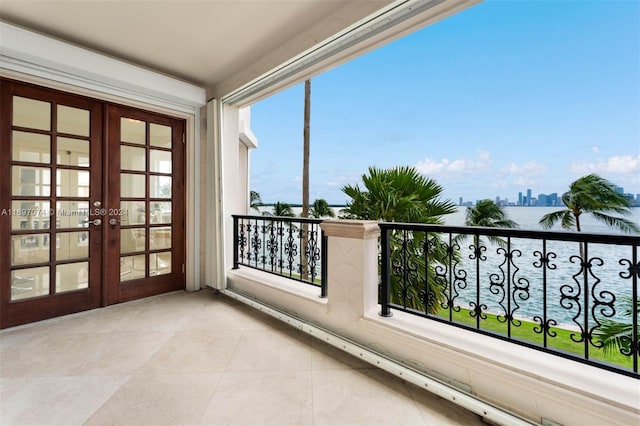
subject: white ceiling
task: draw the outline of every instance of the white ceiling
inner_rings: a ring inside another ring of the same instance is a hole
[[[244,83],[276,66],[391,2],[387,0],[207,0],[200,1],[158,0],[143,1],[93,0],[84,1],[70,0],[29,1],[21,0],[2,0],[0,4],[0,19],[84,47],[208,88],[211,92],[220,85],[227,87]]]

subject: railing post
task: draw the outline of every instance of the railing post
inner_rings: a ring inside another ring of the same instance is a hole
[[[324,231],[320,230],[321,240],[321,293],[320,298],[327,298],[327,269],[328,257],[327,255],[328,251],[328,238],[325,234]]]
[[[387,317],[393,316],[389,306],[390,300],[390,270],[389,266],[390,260],[389,233],[389,229],[381,226],[381,302],[381,309],[380,316]]]
[[[239,252],[238,254],[239,246],[238,241],[239,237],[238,230],[238,219],[239,219],[237,215],[233,215],[233,269],[239,269]]]

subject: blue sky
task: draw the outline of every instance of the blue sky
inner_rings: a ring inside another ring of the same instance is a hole
[[[347,200],[341,189],[346,184],[357,184],[370,165],[384,168],[402,165],[412,166],[444,187],[443,196],[454,201],[501,197],[517,202],[518,192],[531,188],[535,197],[540,193],[564,192],[572,180],[594,171],[634,194],[640,193],[640,0],[562,1],[487,1],[312,78],[310,182],[310,199],[322,198],[341,205]],[[303,99],[302,83],[252,105],[252,128],[260,144],[251,156],[251,189],[258,191],[265,202],[301,203]]]

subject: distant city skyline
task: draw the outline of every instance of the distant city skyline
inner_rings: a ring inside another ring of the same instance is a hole
[[[561,198],[564,192],[555,192],[547,194],[543,193],[539,193],[534,197],[534,190],[527,187],[526,192],[520,191],[515,199],[498,195],[492,200],[501,205],[506,206],[541,206],[546,207],[559,206],[563,205]],[[640,206],[640,193],[635,193],[625,192],[625,188],[617,186],[616,190],[618,193],[626,195],[632,202],[633,206]],[[466,200],[462,197],[459,197],[457,203],[460,206],[464,206],[475,205],[478,201],[492,198],[476,198],[472,200]]]
[[[442,197],[457,203],[461,195],[465,200],[492,199],[502,195],[517,203],[517,193],[532,188],[536,194],[564,193],[576,178],[594,172],[637,195],[640,189],[640,1],[512,2],[488,0],[313,78],[311,101],[310,199],[323,198],[333,204],[344,204],[348,199],[340,190],[346,184],[359,184],[368,167],[412,166],[444,187]],[[302,83],[252,105],[252,129],[259,139],[259,148],[251,153],[251,189],[258,191],[265,202],[301,203],[303,92]]]

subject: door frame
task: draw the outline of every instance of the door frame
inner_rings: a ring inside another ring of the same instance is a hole
[[[180,163],[182,168],[183,190],[182,194],[183,220],[181,227],[183,231],[183,247],[180,265],[184,264],[182,271],[181,288],[189,290],[199,290],[199,265],[200,261],[198,256],[200,243],[198,235],[200,212],[193,210],[196,206],[196,196],[199,192],[199,183],[196,178],[199,170],[196,151],[200,149],[199,137],[200,129],[194,124],[199,121],[200,111],[194,106],[194,114],[188,114],[183,112],[138,102],[129,102],[125,99],[115,99],[102,93],[84,90],[36,77],[7,72],[0,70],[0,83],[3,85],[8,83],[25,86],[31,86],[74,98],[82,98],[102,104],[101,121],[103,128],[102,134],[106,139],[107,127],[104,120],[107,115],[107,105],[119,105],[153,114],[163,115],[172,120],[182,120],[183,140],[182,160]],[[0,256],[0,284],[2,288],[1,294],[3,301],[6,297],[5,290],[10,290],[9,283],[3,282],[10,277],[10,256]],[[0,179],[0,206],[10,205],[11,196],[11,183],[9,179]],[[102,256],[101,281],[105,283],[108,257],[106,248],[106,236],[107,230],[103,225],[101,234],[102,242]],[[101,285],[102,289],[97,304],[88,309],[118,302],[107,298],[107,285]],[[109,144],[103,142],[102,147],[103,164],[103,178],[108,172],[109,162],[106,153]],[[0,220],[0,235],[10,235],[12,224],[10,220]],[[10,144],[0,144],[0,155],[9,158],[11,150]],[[43,319],[70,313],[54,309],[38,319]],[[7,315],[3,313],[0,317],[0,329],[18,324],[14,322],[10,323],[2,319]],[[4,129],[11,124],[6,114],[2,114],[0,125]],[[132,294],[126,294],[117,301],[125,301],[137,297]],[[104,201],[108,195],[105,191],[101,196]],[[10,243],[4,243],[8,248]]]

